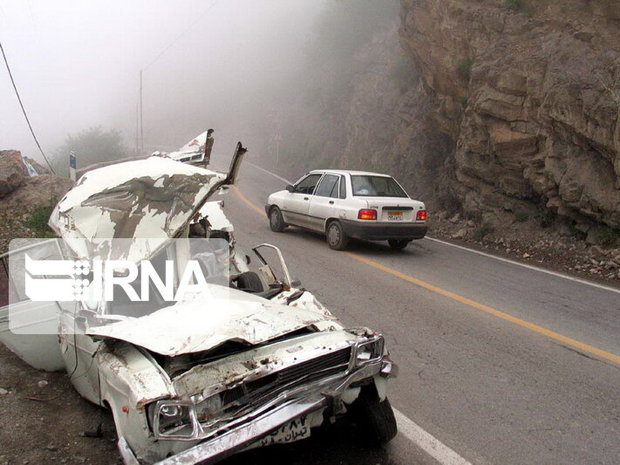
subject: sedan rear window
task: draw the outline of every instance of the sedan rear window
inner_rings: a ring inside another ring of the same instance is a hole
[[[353,194],[355,196],[367,196],[390,197],[408,197],[405,192],[392,177],[383,176],[361,175],[351,175]]]

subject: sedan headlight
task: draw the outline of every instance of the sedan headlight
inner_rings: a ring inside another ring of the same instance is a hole
[[[383,356],[384,348],[384,340],[382,336],[379,336],[374,339],[362,343],[357,346],[356,351],[356,365],[360,366],[370,362],[379,360]]]
[[[165,401],[159,401],[150,407],[153,427],[153,431],[157,436],[164,437],[181,437],[185,438],[193,436],[192,404],[188,402],[163,400]]]

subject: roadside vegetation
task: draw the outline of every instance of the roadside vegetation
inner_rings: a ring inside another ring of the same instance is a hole
[[[26,226],[34,233],[34,236],[40,238],[55,237],[54,231],[48,226],[48,222],[54,207],[51,205],[44,205],[36,207],[29,216],[26,222]]]
[[[120,131],[113,129],[105,129],[101,126],[96,126],[81,131],[76,134],[69,134],[62,145],[55,150],[55,154],[52,161],[56,173],[62,176],[68,176],[69,158],[69,154],[73,151],[77,155],[78,161],[78,169],[92,164],[122,158],[128,156],[128,151],[123,142],[123,137]]]

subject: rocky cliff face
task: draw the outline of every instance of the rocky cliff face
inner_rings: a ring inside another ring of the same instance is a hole
[[[444,143],[432,154],[422,154],[422,160],[429,157],[444,160],[448,179],[444,187],[453,189],[465,212],[489,222],[508,213],[555,215],[572,223],[583,232],[593,231],[602,226],[620,229],[620,2],[614,0],[401,0],[400,42],[422,76],[423,85],[418,87],[417,95],[431,107],[427,113],[433,130],[441,132]]]
[[[337,167],[385,172],[396,176],[413,197],[435,201],[439,199],[437,184],[447,177],[444,171],[445,156],[451,149],[431,118],[435,105],[433,97],[423,85],[420,72],[398,44],[397,25],[376,35],[373,40],[356,58],[357,66],[364,70],[354,81],[351,97],[344,108],[342,132],[346,135],[346,143],[335,163]]]

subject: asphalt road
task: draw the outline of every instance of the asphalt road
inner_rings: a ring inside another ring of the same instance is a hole
[[[394,252],[385,243],[353,242],[348,252],[330,251],[321,235],[292,228],[281,234],[271,232],[262,209],[268,194],[284,187],[284,182],[246,163],[242,169],[237,189],[223,197],[239,243],[247,248],[265,241],[280,247],[294,276],[348,326],[366,325],[384,333],[393,358],[400,366],[400,377],[393,382],[389,396],[393,405],[402,413],[400,434],[385,450],[369,450],[351,425],[336,426],[305,442],[248,453],[225,462],[230,465],[250,463],[397,465],[437,463],[423,449],[433,449],[438,462],[448,464],[619,464],[620,456],[620,293],[512,264],[426,239],[413,242],[404,251]],[[424,430],[422,438],[416,434],[417,425]]]

